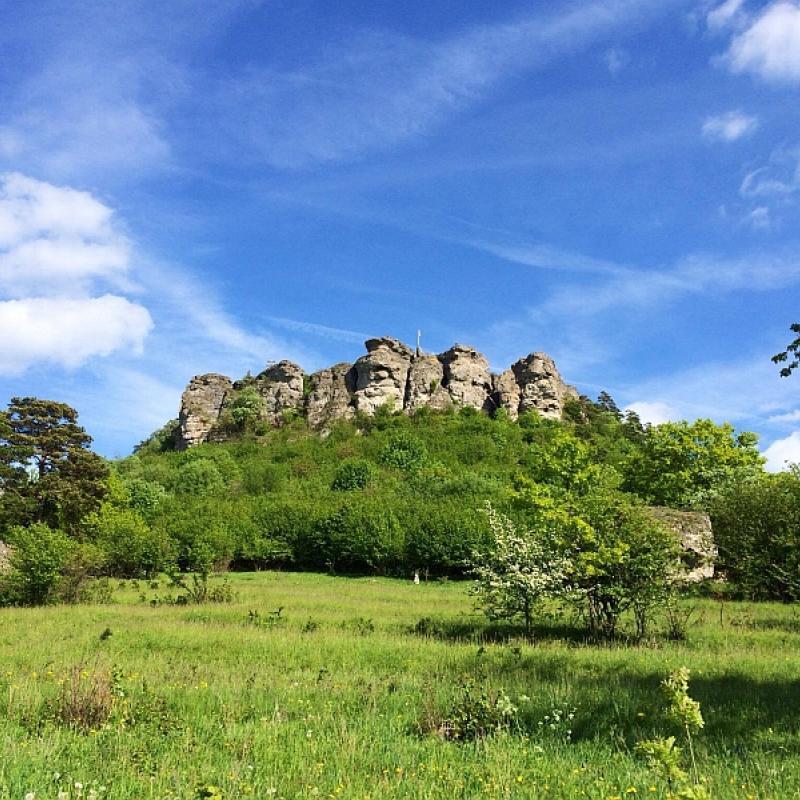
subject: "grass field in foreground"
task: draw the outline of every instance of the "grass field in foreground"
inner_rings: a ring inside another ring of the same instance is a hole
[[[139,597],[165,593],[144,583],[117,588],[111,605],[0,610],[0,798],[115,798],[257,797],[412,798],[529,797],[558,798],[665,798],[668,792],[633,752],[635,740],[674,732],[664,717],[658,681],[683,664],[692,670],[691,694],[701,702],[707,726],[698,739],[699,761],[714,798],[800,798],[800,615],[789,605],[695,602],[697,620],[684,644],[658,639],[647,646],[582,644],[559,619],[532,644],[493,636],[471,606],[466,584],[344,578],[304,574],[260,573],[229,576],[237,597],[233,604],[155,607]],[[447,713],[465,680],[531,698],[520,706],[523,733],[497,735],[474,744],[458,744],[418,731],[418,723],[438,710]],[[55,720],[53,709],[66,681],[89,687],[97,674],[116,673],[117,709],[106,726],[84,733]],[[571,741],[536,724],[555,708],[575,709]],[[420,636],[409,631],[424,616],[438,621],[439,636]],[[279,620],[272,625],[270,612],[282,607]]]

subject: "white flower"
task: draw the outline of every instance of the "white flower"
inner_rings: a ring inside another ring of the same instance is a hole
[[[25,794],[24,799],[25,800],[35,800],[35,792],[29,792]]]

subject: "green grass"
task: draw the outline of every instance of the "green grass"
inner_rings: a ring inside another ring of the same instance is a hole
[[[448,798],[496,797],[591,798],[666,798],[667,790],[632,752],[636,740],[674,732],[662,711],[659,681],[671,670],[684,664],[692,670],[691,694],[701,702],[706,725],[697,742],[700,763],[715,798],[800,798],[800,614],[789,605],[726,603],[723,609],[711,601],[695,601],[698,620],[686,644],[657,639],[648,646],[592,645],[573,635],[567,618],[554,618],[533,645],[504,637],[473,612],[465,584],[343,578],[303,574],[232,574],[235,604],[154,607],[138,598],[165,592],[129,583],[115,591],[113,605],[0,610],[0,799],[20,800],[33,791],[36,799],[87,796],[91,787],[107,798],[195,798],[198,785],[215,785],[221,797]],[[531,698],[521,706],[521,731],[469,744],[452,743],[418,731],[419,722],[448,712],[464,680]],[[100,729],[85,733],[54,720],[53,704],[74,666],[82,668],[86,686],[95,674],[118,668],[129,714],[125,724],[119,711]],[[576,707],[572,743],[541,733],[537,721],[557,706]],[[423,616],[436,620],[437,636],[423,637],[409,631]],[[279,622],[268,627],[269,612],[283,606]],[[260,626],[248,622],[249,610],[259,611]]]

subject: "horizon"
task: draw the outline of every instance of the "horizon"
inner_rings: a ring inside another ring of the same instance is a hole
[[[565,380],[593,399],[603,390],[649,423],[705,417],[758,433],[770,470],[800,459],[800,376],[781,378],[770,358],[791,340],[790,324],[798,321],[800,178],[800,1],[617,0],[585,3],[475,2],[336,4],[225,0],[198,14],[194,3],[123,0],[113,5],[47,0],[33,7],[0,9],[0,42],[6,55],[0,79],[0,386],[6,396],[43,396],[71,404],[103,456],[120,457],[178,413],[181,392],[192,376],[213,371],[236,377],[287,357],[309,372],[360,356],[363,339],[387,334],[412,344],[421,328],[423,350],[439,353],[458,341],[475,346],[498,372],[532,351],[549,353]]]

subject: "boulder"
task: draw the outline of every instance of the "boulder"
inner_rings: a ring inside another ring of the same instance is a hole
[[[457,344],[438,356],[443,366],[443,383],[455,405],[466,407],[471,407],[482,410],[492,410],[493,404],[491,400],[492,386],[492,378],[486,358],[471,346]]]
[[[305,401],[305,411],[308,424],[314,428],[324,430],[328,428],[332,422],[338,419],[351,419],[354,415],[353,394],[355,390],[355,371],[352,365],[345,362],[312,374],[308,380],[308,391]]]
[[[354,363],[356,383],[354,397],[356,409],[372,415],[379,406],[389,404],[397,410],[403,410],[409,370],[413,353],[407,346],[398,340],[390,337],[383,337],[368,340],[365,344],[368,352]]]
[[[182,396],[179,417],[179,427],[177,443],[178,449],[186,449],[206,441],[210,432],[217,422],[225,400],[232,389],[231,379],[221,374],[211,373],[193,377]]]
[[[688,582],[696,582],[714,577],[714,566],[718,553],[714,540],[710,516],[704,512],[681,511],[664,507],[652,507],[648,510],[654,517],[672,530],[679,536],[683,550],[684,580]]]

